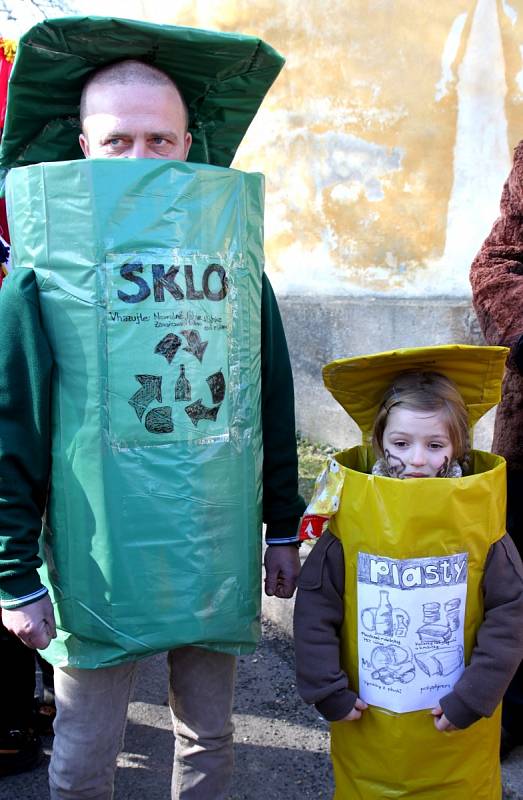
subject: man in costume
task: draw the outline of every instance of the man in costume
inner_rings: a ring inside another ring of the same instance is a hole
[[[39,446],[52,438],[49,421],[50,382],[53,371],[60,371],[52,345],[35,335],[35,306],[40,302],[32,270],[15,270],[2,293],[16,295],[23,303],[7,322],[10,351],[2,365],[7,383],[1,408],[19,406],[20,397],[9,390],[22,351],[28,367],[24,387],[31,386],[32,396],[23,401],[12,429],[2,431],[2,475],[17,479],[16,498],[8,497],[3,556],[2,608],[5,625],[31,647],[45,649],[57,635],[52,602],[36,571],[38,564],[36,518],[45,511],[50,453],[38,452],[28,472],[27,445],[34,453],[34,443],[20,445],[20,426],[31,420]],[[64,667],[62,655],[55,673],[57,707],[56,734],[50,773],[52,799],[111,798],[116,758],[122,742],[128,703],[137,663],[133,649],[86,669],[81,656],[72,656]],[[175,640],[169,649],[170,701],[176,738],[173,798],[225,799],[232,769],[232,729],[231,718],[236,648],[209,642],[202,635],[184,645]],[[171,76],[138,60],[126,60],[94,72],[88,79],[81,101],[82,132],[79,143],[86,158],[162,159],[186,161],[192,141],[185,102]],[[304,504],[297,493],[292,380],[284,335],[274,295],[264,275],[261,284],[261,417],[264,452],[263,475],[263,512],[267,527],[265,593],[291,598],[299,569],[296,528]],[[182,293],[171,272],[158,274],[155,266],[155,299],[165,291]],[[170,434],[163,406],[150,421],[148,432]],[[205,296],[221,299],[229,286],[223,278],[221,294],[211,283],[211,271]],[[143,289],[143,279],[123,266],[120,276]],[[199,299],[203,293],[190,284],[186,267],[187,291]],[[129,400],[141,422],[143,412],[135,396]],[[177,335],[171,332],[159,344],[171,347]],[[88,659],[90,649],[84,634],[77,634]],[[138,296],[118,291],[118,296],[134,303]],[[185,410],[196,426],[194,409],[189,405]],[[144,560],[143,573],[158,568]],[[218,385],[215,400],[224,401]],[[55,587],[54,599],[61,601],[60,590]],[[221,403],[211,409],[216,419]],[[206,593],[203,577],[198,592]],[[47,558],[50,574],[56,565]],[[222,269],[213,264],[215,277]],[[27,334],[34,329],[28,346]]]

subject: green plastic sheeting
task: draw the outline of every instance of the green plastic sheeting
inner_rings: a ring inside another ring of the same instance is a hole
[[[11,170],[6,187],[15,266],[34,270],[38,282],[42,319],[55,359],[52,399],[53,444],[50,495],[44,534],[42,580],[49,586],[58,617],[59,636],[45,653],[53,663],[93,668],[191,643],[236,654],[253,650],[259,632],[260,596],[260,526],[262,452],[260,410],[260,316],[263,257],[263,176],[210,166],[167,161],[110,159],[35,165]]]
[[[240,143],[266,93],[282,68],[284,60],[276,51],[256,37],[110,18],[90,17],[71,17],[46,20],[29,30],[20,40],[9,86],[7,113],[0,152],[0,167],[9,168],[47,161],[76,159],[82,156],[78,143],[80,94],[85,81],[94,70],[108,63],[128,58],[143,60],[163,70],[175,79],[188,104],[193,142],[189,155],[189,161],[229,166]]]

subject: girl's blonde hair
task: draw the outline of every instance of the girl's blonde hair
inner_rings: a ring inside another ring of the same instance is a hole
[[[383,436],[389,414],[392,409],[398,406],[417,411],[444,411],[454,457],[465,470],[469,462],[470,446],[468,413],[462,397],[454,383],[443,374],[428,371],[412,372],[399,373],[385,393],[374,423],[372,443],[377,456],[384,457],[383,446]]]

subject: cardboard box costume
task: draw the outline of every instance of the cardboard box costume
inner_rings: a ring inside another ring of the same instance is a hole
[[[400,351],[336,361],[323,368],[325,385],[363,431],[365,444],[337,454],[330,468],[320,477],[316,493],[305,514],[329,518],[329,530],[341,541],[345,562],[345,610],[341,641],[341,660],[351,688],[370,705],[357,723],[332,722],[332,755],[336,785],[335,798],[376,799],[384,797],[431,799],[440,798],[493,800],[502,796],[499,763],[499,708],[490,719],[483,718],[469,728],[444,735],[435,729],[429,711],[450,690],[468,662],[483,615],[481,578],[489,548],[505,534],[505,459],[489,453],[472,451],[471,470],[462,478],[401,480],[369,474],[376,458],[367,442],[384,392],[398,373],[407,370],[432,370],[445,374],[456,383],[467,405],[471,428],[486,411],[498,402],[506,349],[451,345]],[[303,528],[312,522],[305,517]]]
[[[239,654],[253,649],[258,637],[260,606],[260,548],[262,444],[260,416],[260,312],[263,263],[263,178],[227,168],[256,110],[284,62],[276,52],[256,38],[109,19],[48,20],[22,37],[12,77],[1,164],[11,168],[6,184],[15,268],[35,271],[42,321],[55,361],[52,390],[52,472],[43,539],[42,578],[53,598],[59,632],[45,654],[53,663],[94,669],[189,643]],[[146,60],[174,76],[190,107],[193,146],[190,163],[158,160],[63,160],[80,158],[77,117],[80,89],[89,74],[104,63],[123,57]],[[42,86],[61,86],[41,103]]]

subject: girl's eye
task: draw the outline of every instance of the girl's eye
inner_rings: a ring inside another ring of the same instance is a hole
[[[407,442],[406,442],[402,440],[398,440],[400,441],[395,441],[394,444],[397,447],[402,448],[407,446]]]
[[[429,444],[430,449],[441,449],[443,446],[443,444],[436,442],[434,442]]]

